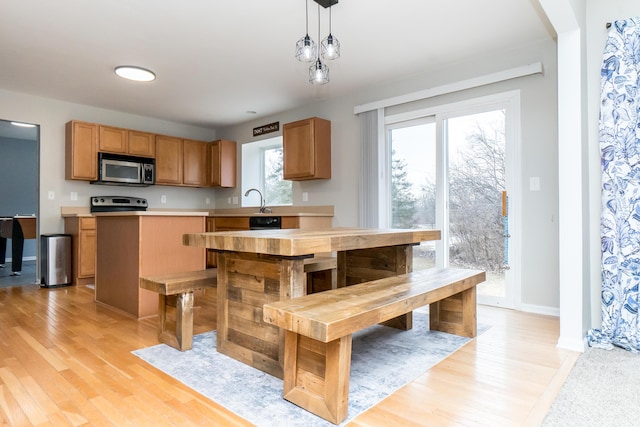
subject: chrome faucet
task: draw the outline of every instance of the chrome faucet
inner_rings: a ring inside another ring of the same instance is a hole
[[[252,189],[247,190],[244,195],[246,197],[248,196],[250,192],[255,191],[260,195],[260,207],[259,212],[262,213],[271,213],[271,209],[265,207],[265,201],[262,194],[259,190],[255,188],[250,188]]]

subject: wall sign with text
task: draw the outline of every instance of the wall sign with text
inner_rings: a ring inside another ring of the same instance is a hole
[[[253,129],[253,137],[265,134],[279,131],[279,122],[275,122],[254,128]]]

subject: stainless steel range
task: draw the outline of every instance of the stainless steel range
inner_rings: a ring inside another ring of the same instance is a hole
[[[92,213],[97,212],[107,212],[130,211],[146,211],[148,206],[147,200],[143,198],[124,196],[92,196],[90,203],[90,210]]]

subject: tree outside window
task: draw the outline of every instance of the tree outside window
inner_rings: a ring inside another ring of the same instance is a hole
[[[292,182],[288,180],[283,180],[283,150],[281,146],[279,147],[273,147],[264,149],[262,158],[264,167],[263,186],[265,200],[268,200],[271,205],[292,205]]]

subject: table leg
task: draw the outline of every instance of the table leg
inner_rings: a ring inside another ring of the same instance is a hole
[[[306,295],[306,274],[304,270],[304,258],[287,258],[250,253],[232,252],[218,252],[217,317],[217,350],[226,355],[282,379],[284,359],[284,339],[285,331],[276,326],[264,323],[262,307],[267,303]]]
[[[7,239],[4,237],[0,237],[0,268],[4,268],[6,259],[6,249]]]
[[[412,251],[413,245],[398,245],[383,247],[345,251],[337,253],[337,279],[338,287],[343,287],[378,279],[412,272],[412,262],[413,258]],[[412,328],[412,312],[403,315],[383,323],[384,325],[407,331]]]
[[[22,266],[22,261],[24,241],[24,237],[22,229],[18,220],[13,220],[12,237],[12,272],[17,273],[21,272]]]

